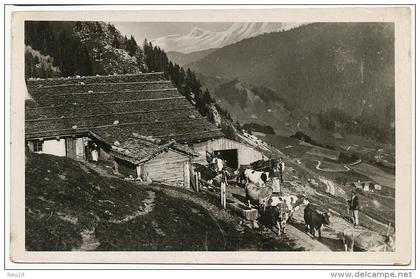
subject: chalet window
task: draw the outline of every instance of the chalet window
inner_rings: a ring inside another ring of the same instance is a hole
[[[36,152],[42,152],[43,142],[39,141],[37,141],[33,143],[33,151]]]

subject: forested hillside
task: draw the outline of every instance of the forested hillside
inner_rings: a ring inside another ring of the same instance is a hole
[[[121,34],[113,25],[102,22],[63,22],[55,23],[43,21],[40,22],[28,21],[25,24],[25,44],[33,49],[38,51],[43,55],[51,57],[52,61],[52,65],[60,70],[60,76],[111,74],[137,73],[141,71],[146,71],[142,51],[133,37],[129,39]],[[27,77],[31,72],[32,65],[30,63],[30,59],[26,59]],[[42,73],[31,77],[51,77],[52,75],[48,73]],[[32,55],[26,51],[28,58]]]
[[[205,76],[230,80],[237,78],[241,81],[254,85],[267,87],[283,98],[291,108],[319,116],[321,125],[328,129],[332,128],[345,132],[354,132],[358,134],[383,141],[393,141],[394,117],[394,32],[392,24],[384,23],[315,23],[302,26],[288,31],[265,34],[218,49],[204,58],[187,66]]]

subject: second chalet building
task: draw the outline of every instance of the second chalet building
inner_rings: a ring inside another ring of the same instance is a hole
[[[227,139],[220,129],[203,117],[177,90],[169,80],[165,79],[163,73],[81,77],[27,80],[27,89],[33,100],[27,100],[25,111],[25,137],[27,149],[33,152],[65,156],[80,160],[86,160],[93,156],[100,160],[113,161],[116,169],[123,174],[143,177],[147,174],[153,180],[186,187],[190,186],[193,162],[204,162],[206,152],[219,152],[227,161],[229,166],[234,167],[261,159],[263,155],[248,145]]]

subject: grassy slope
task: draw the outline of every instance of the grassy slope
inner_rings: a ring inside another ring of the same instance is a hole
[[[93,249],[117,251],[141,250],[184,250],[188,251],[201,250],[289,250],[293,249],[285,242],[244,226],[238,227],[240,219],[226,210],[220,210],[216,201],[202,193],[194,193],[184,189],[154,184],[147,186],[125,181],[112,177],[71,159],[48,155],[28,154],[26,165],[26,249],[34,251],[41,250],[45,251],[82,250],[88,246],[86,242],[94,243]],[[152,196],[152,210],[146,214],[146,205]],[[114,220],[123,220],[140,212],[138,217],[119,223]],[[85,238],[91,231],[88,242]]]
[[[70,250],[81,245],[80,231],[94,227],[99,223],[114,218],[121,218],[135,211],[140,205],[141,200],[145,198],[145,192],[136,190],[136,186],[129,183],[125,183],[118,180],[101,177],[74,160],[47,155],[28,154],[26,165],[25,203],[26,215],[26,232],[27,236],[26,249],[31,250]]]

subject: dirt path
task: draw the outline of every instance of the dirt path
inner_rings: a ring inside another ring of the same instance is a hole
[[[140,206],[138,210],[132,214],[128,215],[121,219],[113,219],[109,220],[110,223],[119,224],[127,222],[132,220],[140,216],[143,216],[149,213],[153,210],[155,203],[156,194],[152,191],[147,191],[148,196],[146,199],[142,200],[142,206]]]
[[[351,170],[348,166],[344,165],[341,165],[346,169],[342,170],[337,170],[326,168],[321,168],[322,162],[319,160],[314,160],[313,158],[313,161],[317,162],[317,165],[314,167],[318,170],[328,172],[347,172]]]

